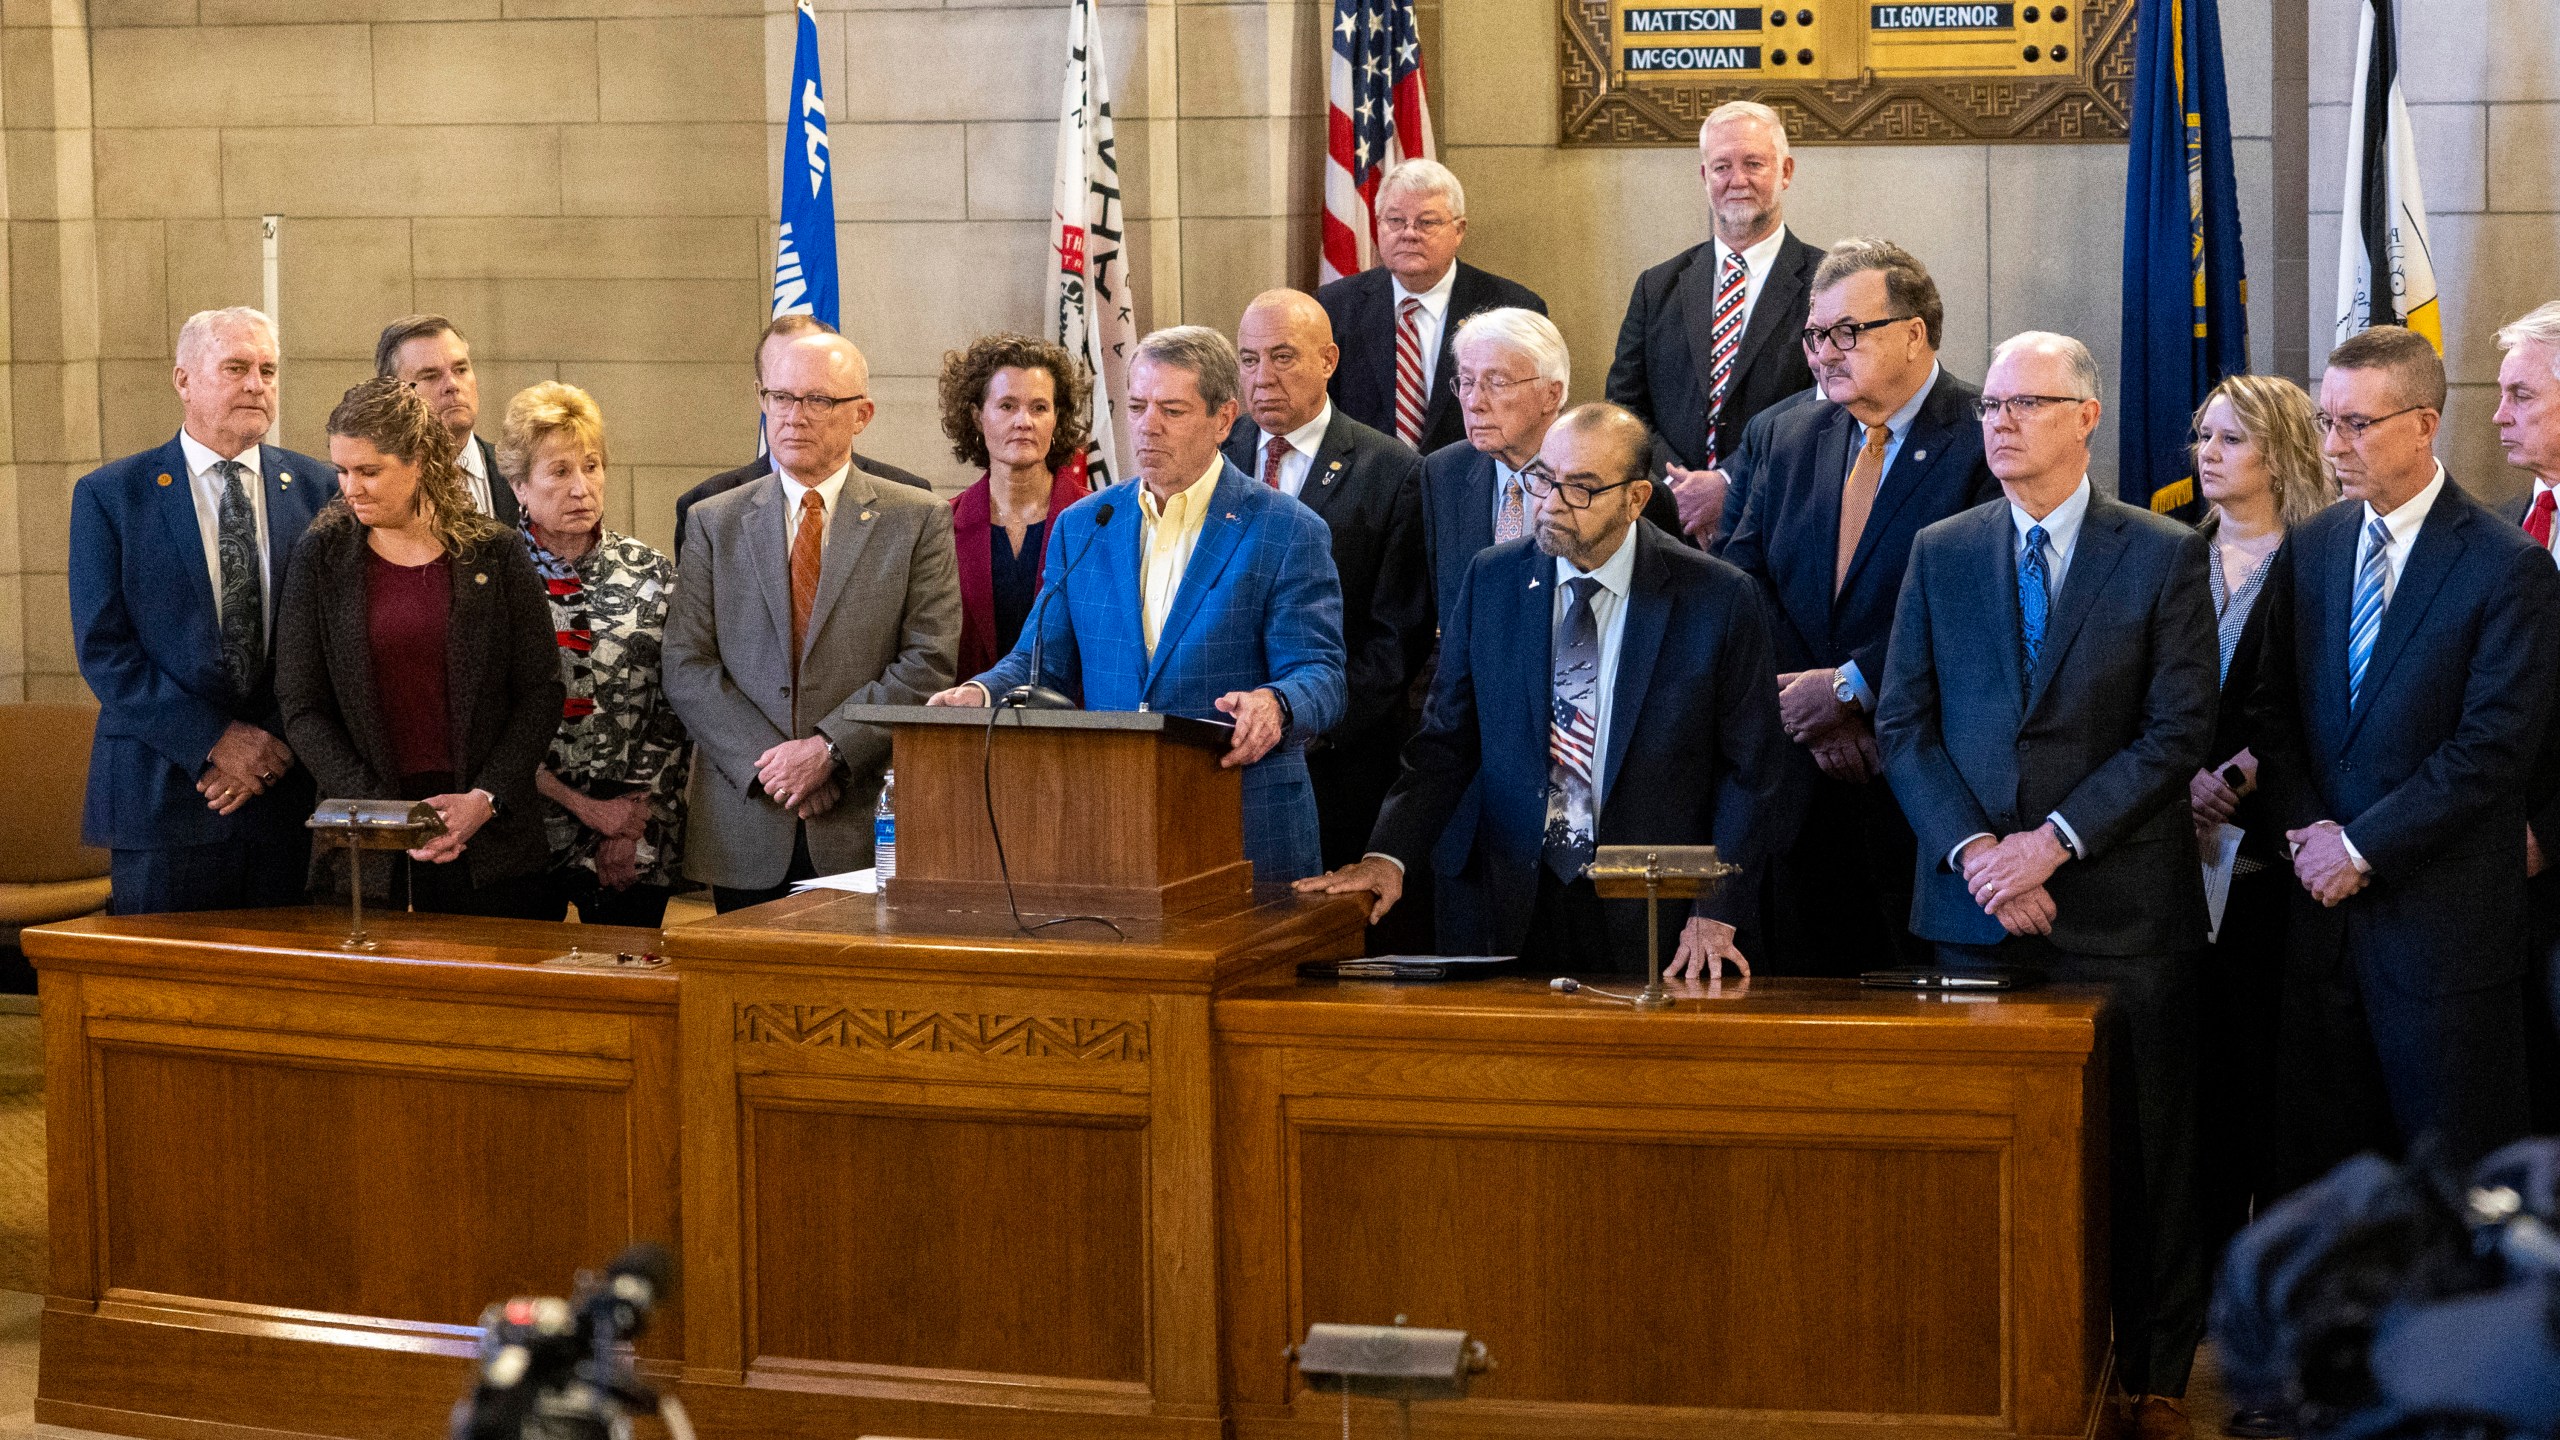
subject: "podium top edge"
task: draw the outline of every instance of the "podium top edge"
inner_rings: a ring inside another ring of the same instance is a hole
[[[1072,730],[1162,734],[1169,740],[1223,752],[1232,744],[1232,727],[1160,712],[1103,710],[1016,710],[1001,711],[994,721],[998,729]],[[985,708],[929,707],[918,705],[861,705],[841,712],[856,722],[886,726],[951,726],[985,728],[989,717]]]

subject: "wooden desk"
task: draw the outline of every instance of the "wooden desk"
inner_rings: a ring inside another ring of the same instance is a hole
[[[1282,1351],[1314,1321],[1459,1327],[1487,1342],[1497,1366],[1466,1401],[1421,1407],[1416,1426],[1438,1436],[2082,1436],[2097,1424],[2105,1363],[2103,1088],[2093,1058],[2097,1002],[2062,990],[1956,1003],[1826,981],[1760,981],[1652,1014],[1550,991],[1542,981],[1502,980],[1456,987],[1257,983],[1215,1004],[1229,1403],[1239,1438],[1339,1434],[1340,1399],[1301,1391]]]
[[[198,1437],[249,1432],[432,1438],[467,1382],[481,1308],[508,1295],[563,1293],[574,1265],[600,1265],[634,1239],[677,1236],[676,976],[558,969],[536,963],[571,946],[606,952],[654,949],[655,932],[385,914],[367,917],[379,953],[343,954],[344,911],[312,910],[76,921],[24,934],[40,969],[46,1052],[52,1284],[41,1331],[41,1422],[129,1434]],[[668,1361],[684,1352],[683,1314],[670,1310],[643,1350]]]

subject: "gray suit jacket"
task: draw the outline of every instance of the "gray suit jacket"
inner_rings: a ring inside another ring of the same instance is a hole
[[[917,703],[953,683],[962,612],[949,508],[931,494],[877,479],[856,468],[848,475],[831,519],[795,698],[789,664],[790,600],[781,480],[770,474],[693,507],[664,643],[666,692],[698,748],[688,799],[690,815],[685,874],[701,882],[740,889],[777,885],[789,867],[798,821],[756,782],[756,759],[774,744],[823,732],[844,756],[844,794],[835,808],[807,824],[810,852],[820,874],[859,869],[872,864],[872,817],[891,746],[887,731],[844,718],[848,706]]]

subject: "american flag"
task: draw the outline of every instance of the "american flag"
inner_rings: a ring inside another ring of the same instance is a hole
[[[1435,158],[1412,0],[1335,0],[1329,90],[1330,104],[1320,280],[1328,282],[1367,268],[1375,258],[1372,206],[1380,178],[1397,163],[1410,158]]]

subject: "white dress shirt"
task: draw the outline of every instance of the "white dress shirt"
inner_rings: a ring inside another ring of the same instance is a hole
[[[1880,479],[1874,510],[1870,511],[1870,524],[1875,510],[1881,510],[1884,488],[1894,480],[1892,468],[1918,412],[1937,383],[1941,370],[1933,361],[1932,369],[1917,391],[1884,422],[1889,436],[1881,462]],[[1872,713],[1875,707],[1875,698],[1871,687],[1852,659],[1840,667],[1839,674],[1847,681],[1855,701],[1862,710]],[[1848,473],[1854,472],[1857,455],[1865,443],[1862,424],[1858,432],[1859,444],[1851,447],[1850,471],[1843,474],[1844,486]]]
[[[1787,235],[1786,227],[1782,223],[1766,237],[1740,253],[1747,267],[1745,296],[1740,324],[1742,334],[1748,334],[1753,313]],[[1723,273],[1729,256],[1734,252],[1719,238],[1713,241],[1715,270],[1711,280],[1711,290],[1721,287]]]
[[[456,459],[462,473],[465,489],[474,508],[480,513],[494,518],[496,514],[491,491],[495,482],[486,469],[486,458],[477,437],[467,437]]]
[[[254,443],[236,457],[224,457],[182,430],[179,438],[189,474],[189,488],[216,607],[218,630],[222,592],[219,540],[220,509],[227,485],[215,467],[227,458],[234,459],[247,470],[244,480],[254,514],[259,558],[258,575],[261,597],[261,612],[269,637],[273,634],[275,611],[268,558],[271,553],[259,445]]]
[[[1317,417],[1285,435],[1289,449],[1281,460],[1278,489],[1294,498],[1300,497],[1319,447],[1335,412],[1328,398]],[[1264,479],[1262,469],[1272,435],[1258,429],[1259,441],[1252,477],[1258,482]]]
[[[784,553],[787,559],[796,538],[801,519],[802,497],[813,488],[802,484],[777,467],[775,473],[781,484],[784,501]],[[846,463],[814,488],[822,501],[820,543],[822,552],[828,531],[824,522],[831,520],[842,489],[851,470],[851,462],[849,458]]]
[[[1422,308],[1415,318],[1419,342],[1426,411],[1431,397],[1441,348],[1440,341],[1447,317],[1457,266],[1454,259],[1445,273],[1429,290],[1418,294],[1406,290],[1400,279],[1391,278],[1391,323],[1401,326],[1404,300],[1420,299]]]
[[[2049,585],[2048,639],[2052,616],[2058,613],[2065,577],[2092,499],[2092,486],[2085,474],[2070,496],[2039,521],[2011,500],[2008,507],[2014,528],[2013,560],[2023,568],[2028,531],[2039,524],[2045,530],[2045,553]],[[2067,820],[2056,810],[2047,815],[2072,857],[2086,859],[2085,848]],[[1989,832],[1978,832],[1959,841],[1948,854],[1948,869],[1961,871],[1959,857],[1976,839],[1997,839]]]

